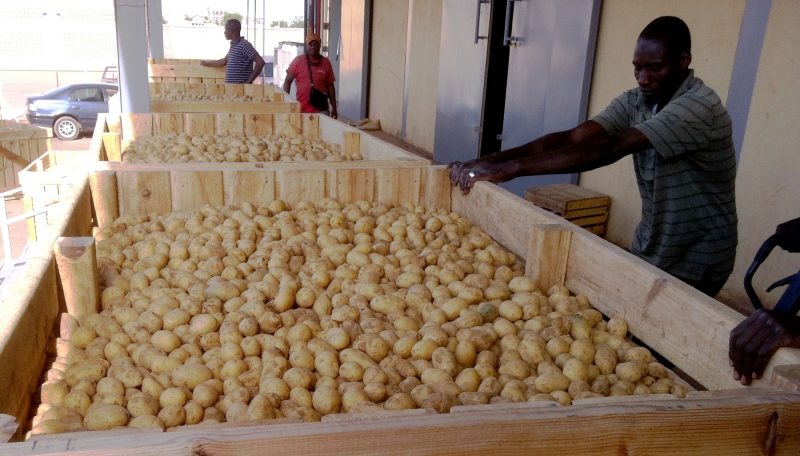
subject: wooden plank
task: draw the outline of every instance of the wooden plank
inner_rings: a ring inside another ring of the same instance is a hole
[[[68,313],[77,318],[85,315],[98,313],[100,309],[97,263],[95,252],[95,243],[93,237],[59,237],[56,242],[54,249],[56,262],[58,267],[59,275],[63,288]]]
[[[277,92],[273,94],[271,98],[273,102],[285,102],[285,95],[282,93],[277,93]]]
[[[449,170],[444,166],[432,166],[427,168],[427,184],[425,188],[425,192],[422,203],[426,208],[432,208],[450,210],[451,203],[450,199],[451,195],[450,190]]]
[[[603,224],[581,227],[583,228],[587,231],[591,233],[599,236],[603,236],[605,233],[607,225],[604,222]]]
[[[225,67],[207,67],[199,65],[177,64],[152,64],[150,67],[150,77],[153,78],[174,78],[220,78],[224,79],[225,71]]]
[[[214,114],[190,113],[186,115],[186,132],[190,135],[195,135],[214,134],[215,132],[216,117]]]
[[[356,158],[361,156],[361,134],[356,132],[344,132],[343,137],[344,144],[342,148],[342,153],[347,156],[351,158]]]
[[[100,228],[104,227],[118,218],[120,214],[116,173],[112,171],[95,171],[90,174],[89,178],[90,188],[94,205],[97,223]]]
[[[608,219],[608,212],[597,215],[573,219],[569,219],[570,222],[578,226],[582,227],[600,224],[605,223]]]
[[[800,365],[785,365],[781,366],[777,366],[774,370],[770,380],[770,384],[778,387],[784,390],[791,391],[800,391]]]
[[[179,100],[150,100],[150,111],[156,113],[214,113],[223,112],[244,114],[255,113],[300,113],[301,108],[299,103],[290,102],[286,103],[241,101]]]
[[[303,129],[303,122],[301,114],[276,114],[274,117],[275,134],[282,134],[289,138],[293,138],[302,135]]]
[[[303,116],[303,125],[302,130],[304,138],[311,140],[320,140],[320,132],[319,115],[311,115]]]
[[[568,211],[561,216],[566,219],[569,220],[577,218],[603,214],[608,212],[608,207],[604,206],[597,206],[599,207],[590,208]]]
[[[224,205],[241,205],[242,202],[250,202],[254,204],[270,203],[275,200],[275,171],[223,171],[224,201]]]
[[[375,179],[375,169],[334,169],[331,173],[331,197],[345,203],[355,202],[361,200],[370,201],[374,201]]]
[[[216,131],[218,134],[231,133],[245,133],[245,115],[241,114],[226,113],[216,114],[217,124]]]
[[[245,134],[248,136],[263,136],[272,135],[274,132],[274,114],[246,114],[244,118],[245,126]]]
[[[170,177],[169,171],[159,172],[117,172],[118,188],[120,195],[120,216],[127,213],[140,214],[147,214],[151,212],[162,213],[172,212],[172,203]]]
[[[225,93],[228,97],[232,97],[241,98],[244,94],[244,84],[225,84]]]
[[[230,170],[241,169],[274,169],[335,169],[339,168],[350,169],[358,169],[367,168],[371,169],[384,168],[392,168],[427,169],[427,165],[422,165],[418,162],[400,161],[352,161],[330,162],[323,161],[309,162],[236,162],[214,163],[199,162],[181,163],[134,163],[100,162],[93,167],[94,170],[139,171],[188,170],[194,171],[226,169]]]
[[[172,201],[172,210],[176,211],[196,209],[205,204],[209,204],[213,206],[221,206],[224,204],[223,187],[223,179],[222,172],[174,171],[170,173]]]
[[[122,158],[121,138],[121,134],[108,132],[109,133],[101,133],[103,145],[107,159],[111,161],[121,162]]]
[[[376,197],[377,201],[395,205],[407,202],[411,202],[415,204],[420,204],[420,194],[421,174],[422,170],[418,168],[380,168],[376,170],[376,182],[377,188]]]
[[[278,192],[279,198],[292,206],[302,201],[308,201],[315,202],[326,197],[326,171],[321,169],[319,170],[284,170],[278,171]]]
[[[269,426],[281,424],[298,424],[303,422],[302,418],[298,417],[286,417],[282,418],[278,418],[265,420],[259,420],[236,422],[210,423],[201,423],[193,425],[184,425],[168,429],[166,432],[180,432],[200,430],[215,431],[219,429],[264,426]]]
[[[209,96],[217,96],[222,97],[225,93],[225,84],[208,83],[204,83],[203,85],[205,89],[205,94]]]
[[[121,114],[120,117],[122,129],[122,138],[128,140],[133,140],[141,136],[153,136],[153,120],[151,114]]]
[[[546,291],[554,285],[564,285],[565,276],[569,254],[572,232],[565,229],[560,225],[552,224],[538,224],[532,226],[528,257],[526,264],[525,276],[532,279],[542,291]]]
[[[525,199],[537,205],[546,209],[555,211],[561,214],[571,211],[593,207],[603,206],[607,207],[610,203],[610,197],[588,189],[567,183],[563,183],[527,189],[525,193]]]
[[[138,440],[121,436],[104,438],[101,433],[36,443],[30,442],[9,444],[4,447],[8,456],[26,456],[32,454],[50,454],[67,450],[90,456],[97,456],[135,452],[139,455],[188,454],[242,455],[333,454],[369,455],[401,454],[420,455],[434,454],[487,455],[526,454],[549,455],[662,454],[672,455],[699,454],[714,456],[736,454],[796,454],[800,446],[800,404],[796,393],[769,393],[721,400],[705,399],[565,407],[529,407],[517,410],[495,410],[445,414],[430,414],[346,422],[332,422],[223,428],[210,433],[208,429],[169,433],[154,433]]]
[[[122,130],[121,121],[122,123],[121,115],[117,114],[100,114],[99,119],[102,118],[104,119],[106,128],[105,128],[100,131],[104,131],[115,132],[121,132]]]
[[[186,120],[184,115],[173,113],[160,113],[158,114],[153,114],[153,135],[164,135],[172,132],[173,133],[179,134],[184,132]]]

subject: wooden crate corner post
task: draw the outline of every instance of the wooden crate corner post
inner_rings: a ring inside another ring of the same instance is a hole
[[[117,179],[115,171],[95,171],[90,174],[89,179],[90,188],[97,225],[100,229],[104,227],[115,220],[119,217],[119,208],[117,184]]]
[[[100,306],[97,265],[95,253],[95,243],[93,237],[59,237],[54,247],[55,258],[63,287],[67,310],[69,314],[77,318],[82,315],[98,313]]]
[[[572,233],[569,229],[557,224],[537,224],[532,226],[526,266],[525,276],[534,280],[539,288],[544,292],[554,285],[563,285],[565,280],[567,261],[569,255]]]
[[[770,382],[771,385],[789,391],[800,391],[800,365],[781,365],[774,368]]]

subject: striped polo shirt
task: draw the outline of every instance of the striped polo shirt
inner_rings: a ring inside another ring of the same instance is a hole
[[[243,38],[236,41],[231,41],[229,52],[227,56],[226,77],[226,83],[243,83],[247,81],[252,74],[253,70],[253,62],[254,58],[258,53],[249,42]]]
[[[602,113],[590,119],[600,124],[610,134],[617,134],[632,127],[642,132],[655,148],[633,154],[635,172],[642,201],[641,220],[635,231],[631,252],[652,264],[678,277],[693,280],[722,280],[732,273],[737,243],[737,216],[735,202],[736,161],[732,138],[732,122],[718,95],[691,72],[668,104],[655,115],[655,106],[645,104],[637,87],[618,96]]]

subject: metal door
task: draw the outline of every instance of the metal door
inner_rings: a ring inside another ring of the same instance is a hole
[[[435,130],[434,159],[441,163],[472,160],[478,157],[482,106],[483,106],[487,43],[490,6],[489,0],[444,0],[443,5],[436,120]]]
[[[368,67],[370,23],[370,0],[341,0],[340,33],[341,48],[339,54],[339,66],[337,98],[339,114],[350,119],[362,119],[366,117],[367,92],[367,77]],[[331,36],[330,45],[332,51],[338,47],[337,37]]]
[[[341,38],[342,40],[341,26],[342,0],[328,0],[329,20],[329,30],[326,55],[329,59],[337,79],[334,84],[338,95],[340,91],[339,87],[340,67]]]
[[[508,0],[509,6],[513,5],[513,19],[507,26],[507,40],[511,47],[510,54],[502,142],[502,150],[519,146],[548,133],[570,129],[585,120],[599,17],[601,0]],[[574,175],[558,175],[521,177],[500,185],[522,197],[526,188],[571,181]]]

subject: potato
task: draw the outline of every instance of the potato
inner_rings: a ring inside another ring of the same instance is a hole
[[[438,413],[449,413],[451,408],[456,405],[458,405],[458,399],[452,395],[445,393],[434,393],[427,396],[420,407],[421,408],[433,409]]]
[[[410,394],[406,393],[398,392],[387,399],[384,404],[384,408],[388,410],[397,410],[414,409],[417,407],[415,402],[413,398]]]
[[[120,426],[124,426],[128,423],[129,413],[125,408],[117,405],[98,405],[90,409],[86,414],[83,421],[84,426],[92,430],[108,430]]]
[[[127,409],[131,417],[137,417],[145,415],[157,415],[159,408],[159,401],[154,397],[146,393],[139,393],[134,395],[127,401]]]
[[[156,416],[150,415],[141,415],[130,420],[127,426],[134,428],[142,428],[157,427],[163,430],[166,428],[164,424],[161,419]]]
[[[649,367],[647,364],[639,361],[634,361],[617,364],[615,370],[615,374],[622,380],[626,380],[633,383],[638,382],[643,376],[647,374]]]
[[[554,391],[559,390],[566,391],[570,385],[571,381],[568,377],[562,374],[549,373],[536,377],[535,386],[537,390],[543,393],[548,394]]]
[[[196,364],[189,364],[176,367],[172,372],[171,380],[176,386],[186,388],[193,390],[199,385],[213,378],[213,371],[204,365]]]
[[[184,409],[182,404],[173,403],[162,408],[157,416],[164,424],[166,428],[169,428],[179,426],[185,423],[186,417],[186,410]]]

